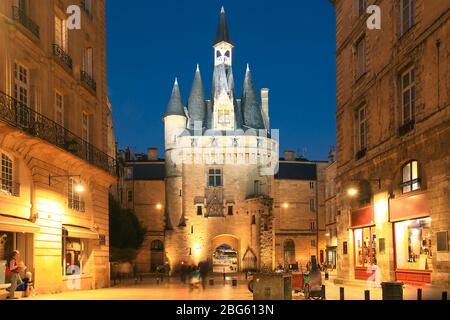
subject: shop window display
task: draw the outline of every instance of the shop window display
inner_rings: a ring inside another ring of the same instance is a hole
[[[63,241],[63,275],[67,276],[82,275],[87,273],[86,271],[88,270],[86,256],[87,250],[87,246],[86,242],[80,239],[70,238],[64,238]]]
[[[377,265],[377,252],[376,245],[377,240],[376,235],[373,228],[366,228],[358,229],[354,230],[355,248],[355,267],[366,267],[370,266]]]
[[[418,270],[432,270],[432,257],[433,253],[432,251],[431,228],[431,218],[426,219],[412,220],[395,223],[396,258],[397,266],[398,269]]]

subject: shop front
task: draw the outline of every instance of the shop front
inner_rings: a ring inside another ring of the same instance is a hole
[[[353,232],[354,256],[355,280],[375,281],[378,269],[377,264],[377,239],[374,222],[374,211],[373,206],[369,206],[352,211],[351,218],[351,228]]]
[[[432,221],[429,212],[426,194],[424,192],[412,195],[406,196],[390,200],[390,220],[393,224],[395,265],[396,279],[400,281],[412,283],[431,283],[431,275],[433,271],[432,258],[433,258],[431,225]]]
[[[23,264],[23,272],[20,276],[24,277],[26,272],[34,272],[33,261],[33,235],[39,232],[40,228],[33,223],[27,220],[6,216],[0,216],[0,289],[8,287],[10,281],[6,276],[6,264],[13,250],[18,250],[21,254],[20,259]]]

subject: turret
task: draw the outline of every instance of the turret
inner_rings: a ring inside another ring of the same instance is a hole
[[[264,129],[265,127],[264,122],[261,110],[258,101],[253,82],[249,65],[247,65],[247,68],[243,88],[243,92],[241,102],[241,107],[243,112],[244,122],[245,126],[254,129]]]
[[[170,99],[168,104],[166,113],[164,117],[165,134],[166,158],[170,162],[170,155],[166,152],[175,146],[177,142],[178,137],[185,131],[186,127],[187,118],[182,103],[180,91],[177,79],[175,81]]]
[[[199,66],[197,64],[197,69],[195,75],[188,103],[189,123],[189,128],[193,130],[196,123],[201,123],[201,128],[207,127],[205,122],[206,118],[206,108],[205,95],[201,75]]]

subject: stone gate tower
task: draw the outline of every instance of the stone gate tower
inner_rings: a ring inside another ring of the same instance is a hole
[[[199,65],[196,71],[190,95],[185,107],[182,101],[178,81],[174,83],[173,89],[164,119],[165,132],[166,182],[165,240],[167,257],[174,272],[182,263],[210,262],[215,272],[235,272],[247,270],[272,269],[274,264],[273,202],[270,196],[274,175],[278,167],[278,142],[270,134],[268,89],[261,89],[261,101],[254,87],[249,66],[246,71],[241,98],[237,97],[233,75],[233,45],[224,11],[222,7],[214,48],[214,70],[210,100],[206,99]]]

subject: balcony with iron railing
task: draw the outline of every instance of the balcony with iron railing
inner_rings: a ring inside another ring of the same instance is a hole
[[[20,184],[12,181],[8,179],[5,179],[0,176],[0,194],[5,194],[10,195],[14,197],[20,197]]]
[[[57,60],[59,62],[65,67],[66,67],[71,70],[72,70],[72,59],[70,56],[62,47],[55,43],[54,45],[53,43],[53,54],[54,56]]]
[[[40,31],[39,27],[27,14],[24,10],[16,6],[12,6],[13,15],[13,19],[19,22],[32,33],[38,38],[40,38]]]
[[[96,83],[92,76],[87,72],[85,71],[81,71],[80,75],[80,79],[83,84],[85,85],[91,90],[95,92],[97,88]]]
[[[11,126],[19,129],[31,136],[39,138],[70,153],[79,158],[115,176],[117,175],[116,166],[116,160],[99,149],[71,132],[67,129],[41,114],[37,112],[10,96],[0,91],[0,120]]]

